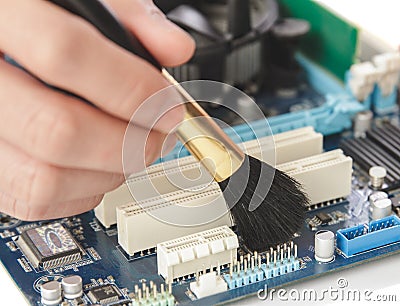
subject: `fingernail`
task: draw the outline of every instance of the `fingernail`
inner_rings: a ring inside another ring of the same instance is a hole
[[[167,18],[165,14],[155,5],[153,1],[145,0],[144,3],[146,7],[147,11],[147,13],[151,16],[156,19],[165,20],[167,20]]]
[[[147,11],[150,16],[157,22],[160,22],[164,24],[167,24],[173,28],[177,28],[177,26],[167,18],[167,16],[152,2],[154,1],[148,1],[147,6]]]

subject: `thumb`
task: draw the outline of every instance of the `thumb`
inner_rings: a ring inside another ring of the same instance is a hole
[[[170,21],[166,17],[155,5],[152,0],[106,0],[105,2],[112,8],[118,17],[133,34],[138,38],[154,57],[164,66],[176,66],[182,64],[190,59],[194,53],[195,45],[194,40],[186,32]]]

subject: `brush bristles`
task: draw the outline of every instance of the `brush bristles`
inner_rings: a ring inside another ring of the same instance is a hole
[[[284,243],[291,239],[296,232],[300,229],[305,219],[306,206],[308,205],[309,200],[298,182],[284,173],[263,162],[247,155],[246,158],[240,169],[235,172],[229,179],[219,183],[225,199],[230,208],[239,233],[243,239],[246,246],[253,251],[264,251],[270,247],[279,244]]]

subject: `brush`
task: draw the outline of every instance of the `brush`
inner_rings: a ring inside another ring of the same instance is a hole
[[[186,101],[184,119],[176,131],[176,135],[189,151],[194,156],[200,161],[218,183],[235,222],[239,233],[247,247],[254,251],[263,251],[270,247],[289,241],[300,228],[305,219],[306,207],[309,201],[298,182],[284,173],[265,163],[244,153],[223,131],[180,84],[172,77],[144,47],[137,38],[133,36],[99,0],[51,0],[51,2],[83,18],[92,24],[106,37],[125,49],[146,60],[159,70],[168,82],[173,85]],[[196,118],[201,120],[191,120]]]

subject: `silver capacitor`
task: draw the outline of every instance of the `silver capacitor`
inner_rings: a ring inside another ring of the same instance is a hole
[[[315,247],[314,245],[315,253],[315,259],[320,262],[328,262],[332,261],[334,257],[335,243],[335,235],[333,232],[326,230],[320,230],[322,231],[318,231],[315,235]]]
[[[61,283],[64,297],[68,299],[74,299],[82,296],[83,292],[82,278],[78,275],[72,275],[63,278]]]
[[[381,199],[374,201],[372,204],[372,219],[375,220],[381,219],[385,217],[390,216],[392,212],[392,201],[389,199]]]
[[[60,304],[62,298],[61,289],[61,284],[57,281],[53,280],[55,281],[50,281],[46,283],[44,283],[41,287],[41,300],[42,304],[50,306]]]
[[[377,192],[373,192],[369,197],[369,201],[372,208],[373,203],[376,201],[383,199],[388,199],[389,197],[389,196],[386,192],[380,191],[375,191]]]
[[[373,115],[372,111],[368,110],[357,113],[354,119],[354,123],[353,127],[354,131],[354,135],[356,138],[363,137],[364,137],[366,133],[371,127],[373,116]]]
[[[370,168],[369,171],[370,180],[372,188],[377,189],[378,189],[382,188],[387,172],[386,168],[379,166],[374,166]]]

